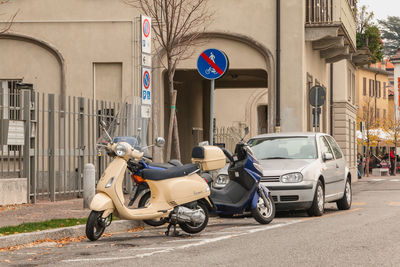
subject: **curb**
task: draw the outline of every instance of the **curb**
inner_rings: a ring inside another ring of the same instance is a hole
[[[80,236],[85,235],[85,225],[76,225],[78,226],[67,227],[33,232],[16,234],[5,236],[0,237],[0,248],[4,248],[12,246],[27,244],[40,240],[51,239],[59,239],[67,237],[76,237]],[[139,226],[143,226],[143,221],[119,220],[117,221],[113,221],[111,225],[107,227],[105,233],[125,231]]]

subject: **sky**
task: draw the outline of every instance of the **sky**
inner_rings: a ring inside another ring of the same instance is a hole
[[[388,15],[389,16],[396,16],[400,17],[400,0],[359,0],[358,2],[358,6],[361,6],[366,5],[368,8],[369,6],[368,11],[373,11],[375,16],[375,20],[382,19],[386,19]]]

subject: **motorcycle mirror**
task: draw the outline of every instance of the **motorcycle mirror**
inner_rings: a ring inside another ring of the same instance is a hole
[[[248,126],[246,128],[245,126],[244,132],[245,136],[249,133],[250,129]]]
[[[102,120],[101,119],[100,123],[103,128],[106,128],[107,126],[106,122]]]
[[[242,142],[244,139],[250,131],[250,129],[247,125],[244,129],[244,134],[242,138],[241,139]]]
[[[155,141],[156,142],[156,146],[159,147],[163,147],[165,144],[165,139],[162,137],[157,137]]]

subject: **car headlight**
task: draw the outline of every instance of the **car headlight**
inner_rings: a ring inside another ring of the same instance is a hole
[[[215,179],[213,183],[213,187],[216,188],[221,188],[226,186],[227,183],[228,185],[229,180],[229,176],[226,174],[219,174]]]
[[[290,173],[281,176],[281,182],[286,183],[298,183],[303,181],[303,175],[300,173]]]
[[[127,144],[119,143],[118,143],[115,148],[115,154],[120,157],[123,157],[126,153],[128,149],[126,145]]]

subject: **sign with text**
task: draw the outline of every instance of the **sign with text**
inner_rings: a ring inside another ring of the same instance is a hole
[[[25,138],[24,131],[24,121],[18,121],[10,120],[9,122],[8,135],[8,139],[7,144],[10,145],[24,145],[24,136]]]

